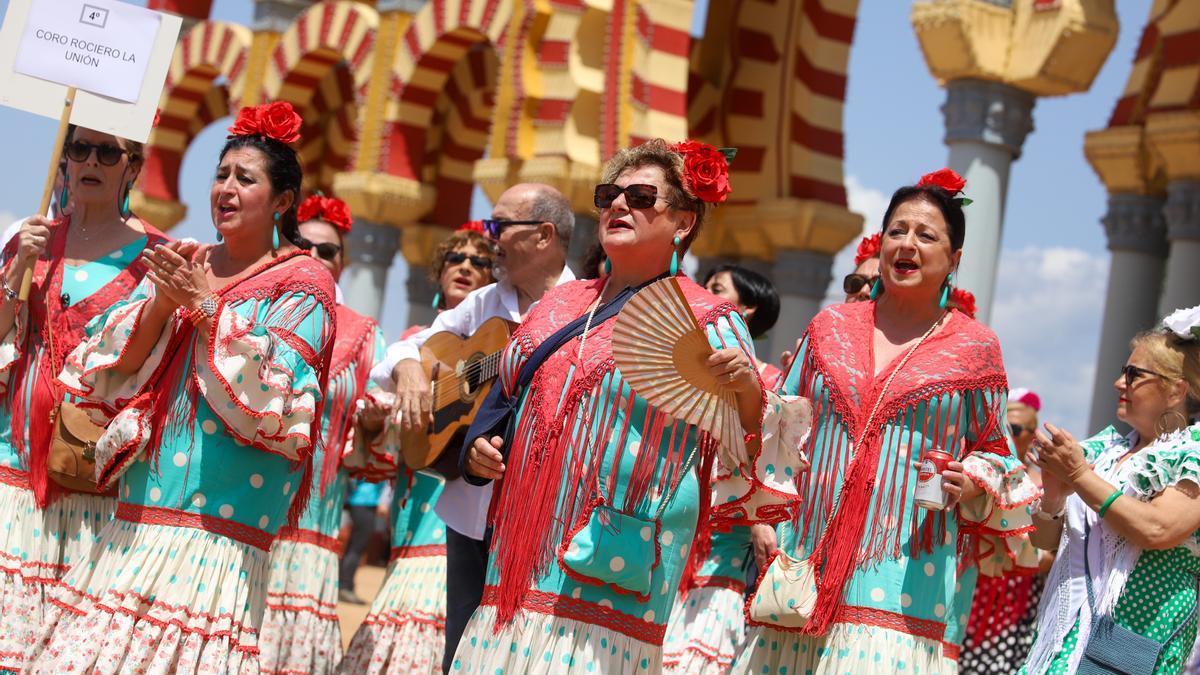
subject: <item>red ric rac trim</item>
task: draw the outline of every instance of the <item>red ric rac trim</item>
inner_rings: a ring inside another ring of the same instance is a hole
[[[921,619],[887,611],[871,608],[845,605],[834,616],[833,623],[844,623],[874,626],[903,633],[912,636],[942,642],[946,626],[940,622]]]
[[[446,556],[446,545],[420,545],[418,546],[405,546],[391,547],[389,561],[405,558],[434,557]]]
[[[341,545],[337,537],[325,535],[319,532],[285,526],[279,530],[277,539],[291,541],[312,545],[332,552],[340,557],[341,551]]]
[[[28,472],[5,466],[0,466],[0,483],[6,484],[14,487],[26,490],[32,490]]]
[[[270,550],[274,536],[262,530],[234,521],[213,516],[156,507],[120,502],[117,507],[115,517],[129,522],[176,527],[185,527],[207,531],[266,551]]]
[[[522,609],[546,615],[568,619],[603,628],[651,645],[661,647],[666,631],[666,625],[658,625],[630,615],[583,600],[561,596],[556,594],[530,589],[523,595]],[[490,585],[485,587],[482,604],[494,607],[497,594],[497,587]]]

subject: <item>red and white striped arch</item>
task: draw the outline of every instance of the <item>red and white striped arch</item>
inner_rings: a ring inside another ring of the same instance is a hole
[[[263,79],[262,99],[291,102],[305,120],[298,149],[304,171],[306,188],[328,190],[335,172],[349,168],[357,140],[359,106],[369,78],[375,37],[379,19],[374,9],[363,3],[343,1],[317,3],[301,14],[280,37],[270,55]]]
[[[449,104],[450,91],[446,90],[456,67],[474,53],[489,50],[500,44],[510,16],[512,0],[431,0],[420,9],[402,36],[392,70],[392,87],[395,97],[389,104],[385,116],[383,147],[378,168],[394,176],[419,181],[429,178],[426,159],[431,134],[442,135],[434,128],[439,102],[445,97],[450,108],[458,110],[461,106]],[[487,140],[484,132],[484,142],[476,148],[481,156]],[[474,141],[466,140],[474,152]]]
[[[161,116],[147,146],[146,163],[139,180],[142,195],[159,202],[176,203],[179,197],[179,173],[184,153],[192,140],[205,126],[237,109],[243,94],[247,61],[253,36],[250,30],[240,25],[218,22],[206,22],[195,25],[180,41],[174,53],[160,101]]]

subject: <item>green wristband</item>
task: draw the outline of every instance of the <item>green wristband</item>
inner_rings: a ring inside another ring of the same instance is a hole
[[[1117,489],[1102,503],[1097,512],[1100,519],[1104,518],[1111,505],[1122,495],[1123,491],[1121,489]]]

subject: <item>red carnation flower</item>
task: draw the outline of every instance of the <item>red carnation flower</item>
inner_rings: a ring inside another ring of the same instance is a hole
[[[301,223],[319,219],[332,225],[337,229],[346,233],[350,232],[352,224],[352,218],[347,205],[341,200],[334,198],[328,198],[318,195],[313,195],[303,201],[297,210],[297,220]]]
[[[230,135],[260,135],[288,145],[300,139],[299,131],[302,125],[302,119],[288,102],[277,101],[251,108],[247,107],[241,109],[233,125],[229,129]]]
[[[484,233],[483,220],[472,220],[460,225],[457,229],[457,231],[468,231],[475,232],[480,234]]]
[[[966,182],[964,178],[951,169],[944,168],[937,171],[924,175],[917,183],[917,187],[932,186],[940,187],[951,195],[955,195],[962,191],[965,186]]]
[[[875,234],[862,238],[857,248],[855,260],[855,267],[857,267],[867,260],[879,256],[881,249],[881,233],[875,233]]]
[[[697,198],[706,203],[723,203],[732,191],[729,180],[729,166],[725,156],[716,148],[708,144],[692,140],[687,140],[673,146],[674,150],[684,157],[684,177],[685,187]]]
[[[970,292],[960,288],[956,288],[951,292],[948,304],[953,308],[962,312],[974,320],[977,308],[975,296]]]

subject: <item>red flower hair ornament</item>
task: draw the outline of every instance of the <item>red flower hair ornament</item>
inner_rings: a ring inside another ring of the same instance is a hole
[[[952,197],[961,193],[966,183],[965,179],[956,172],[948,168],[943,168],[937,171],[926,174],[917,182],[916,187],[924,187],[931,186],[941,188]],[[964,197],[955,198],[961,208],[972,203],[972,199]]]
[[[228,130],[231,136],[242,136],[259,135],[286,144],[294,143],[300,139],[299,131],[303,122],[290,103],[277,101],[252,107],[242,107],[233,125]]]
[[[879,256],[881,249],[881,233],[877,233],[862,238],[857,248],[855,259],[855,267],[857,267],[867,260]]]
[[[735,148],[718,149],[701,141],[687,140],[670,146],[672,150],[679,153],[684,158],[684,188],[702,202],[713,204],[723,203],[731,192],[729,177],[729,166],[736,153]]]
[[[351,231],[352,219],[348,206],[341,200],[320,195],[312,195],[301,203],[297,211],[297,222],[302,223],[319,219],[332,225],[341,232],[347,234]]]
[[[457,231],[468,231],[475,232],[479,234],[484,234],[484,226],[482,220],[473,220],[462,224],[457,229]]]

